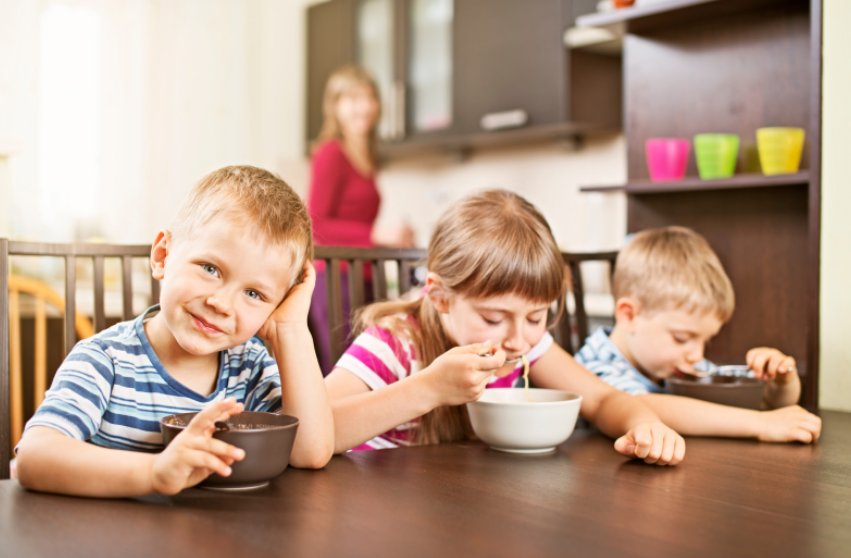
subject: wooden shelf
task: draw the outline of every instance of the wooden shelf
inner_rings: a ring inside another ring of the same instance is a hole
[[[429,153],[444,153],[464,156],[470,151],[481,148],[522,145],[528,143],[565,140],[576,141],[587,134],[614,132],[597,125],[578,123],[559,123],[524,127],[499,131],[474,133],[460,136],[453,136],[438,134],[410,139],[400,143],[386,142],[379,145],[379,154],[382,158],[390,160]]]
[[[802,185],[810,184],[810,172],[805,170],[794,174],[767,176],[760,174],[741,174],[728,179],[703,180],[698,177],[687,177],[683,180],[666,182],[653,182],[649,180],[636,180],[623,185],[605,186],[589,186],[580,188],[580,192],[625,192],[629,194],[644,194],[678,192],[719,190]]]
[[[631,32],[638,32],[654,28],[671,26],[712,17],[728,16],[763,7],[806,2],[806,0],[672,0],[667,2],[645,6],[639,6],[581,16],[576,21],[576,27],[604,27],[620,33]]]

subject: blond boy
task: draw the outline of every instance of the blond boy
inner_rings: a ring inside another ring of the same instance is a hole
[[[118,324],[78,344],[60,367],[41,407],[29,422],[17,450],[19,482],[35,490],[96,497],[127,497],[153,493],[174,494],[214,473],[227,476],[233,463],[244,458],[244,451],[212,438],[215,422],[245,410],[274,411],[281,409],[301,420],[290,463],[296,467],[319,468],[326,464],[333,452],[333,418],[306,321],[315,275],[310,262],[313,250],[310,221],[301,199],[279,177],[261,169],[244,166],[223,168],[204,177],[185,198],[170,229],[159,231],[151,251],[152,274],[162,285],[161,301],[133,321]],[[190,425],[164,450],[158,421],[166,414],[200,411]],[[274,350],[272,359],[255,334],[265,339]]]
[[[817,440],[821,429],[820,419],[796,405],[801,389],[794,359],[773,348],[754,348],[747,353],[746,361],[754,376],[768,381],[761,411],[746,410],[663,393],[664,379],[674,374],[711,369],[714,365],[703,358],[705,345],[731,317],[734,309],[733,288],[720,262],[705,240],[692,230],[680,227],[669,227],[637,233],[618,256],[613,281],[613,291],[616,303],[614,328],[602,328],[591,334],[575,359],[612,386],[639,397],[658,414],[663,422],[684,435],[741,437],[778,442],[798,441],[808,443]]]

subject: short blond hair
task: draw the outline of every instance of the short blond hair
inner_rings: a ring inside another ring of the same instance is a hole
[[[613,293],[616,300],[627,297],[636,301],[641,310],[650,311],[678,309],[715,313],[722,322],[729,321],[736,306],[733,287],[720,261],[705,239],[693,230],[682,227],[671,226],[643,231],[635,235],[618,255],[613,280]]]
[[[191,237],[197,230],[212,221],[221,219],[247,226],[254,237],[285,248],[289,254],[293,267],[298,270],[291,280],[290,288],[302,280],[304,264],[314,256],[311,221],[304,203],[297,193],[280,177],[268,171],[252,166],[229,166],[214,171],[203,177],[182,200],[169,232],[176,243]]]

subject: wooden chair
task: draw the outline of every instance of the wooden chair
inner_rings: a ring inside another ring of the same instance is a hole
[[[34,409],[38,408],[43,400],[47,385],[47,303],[63,313],[65,305],[63,297],[41,281],[24,276],[10,275],[8,284],[10,377],[10,392],[12,443],[13,448],[18,442],[23,430],[24,411],[23,406],[23,392],[20,297],[21,293],[35,297],[34,376]],[[94,327],[89,319],[77,312],[75,318],[75,329],[79,340],[94,336]]]
[[[398,266],[399,292],[406,293],[411,287],[411,276],[412,266],[425,261],[426,251],[421,249],[363,248],[317,246],[315,250],[315,259],[324,261],[327,275],[328,321],[330,344],[330,363],[336,363],[347,347],[347,341],[343,333],[343,315],[341,262],[348,262],[347,284],[350,303],[350,315],[365,304],[364,263],[371,265],[373,272],[372,284],[373,300],[378,301],[388,299],[388,288],[385,267],[387,262],[394,262]]]
[[[610,278],[614,273],[615,262],[618,252],[610,252],[582,253],[561,253],[569,272],[568,290],[573,296],[575,310],[570,314],[566,304],[560,319],[553,331],[553,335],[557,343],[571,355],[575,354],[583,345],[588,335],[588,317],[585,307],[585,291],[581,271],[581,263],[595,261],[608,262]]]
[[[63,356],[67,355],[80,337],[106,329],[104,273],[104,258],[120,258],[122,265],[122,298],[123,305],[122,320],[133,319],[132,294],[132,259],[139,257],[149,258],[151,245],[67,244],[52,244],[9,241],[0,237],[0,480],[9,478],[9,466],[11,450],[13,444],[11,384],[16,383],[11,378],[11,362],[10,337],[17,326],[19,313],[11,317],[14,324],[10,323],[10,310],[17,310],[12,306],[17,306],[17,294],[10,295],[10,291],[23,292],[20,279],[10,277],[10,265],[9,256],[27,256],[58,257],[65,259],[65,296],[58,299],[59,307],[63,309],[64,334],[63,345]],[[81,323],[76,310],[76,258],[92,258],[94,271],[94,325]],[[159,282],[151,279],[152,304],[159,301]],[[43,293],[46,301],[52,303],[58,301],[48,299],[48,294]]]

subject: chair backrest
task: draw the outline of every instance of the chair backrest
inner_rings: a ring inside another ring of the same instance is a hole
[[[554,338],[561,347],[572,355],[576,353],[581,347],[588,335],[588,324],[589,318],[585,306],[585,292],[581,270],[581,264],[585,262],[607,262],[609,266],[609,278],[613,277],[617,251],[610,252],[582,253],[561,253],[568,268],[569,274],[568,288],[569,292],[565,296],[572,295],[574,310],[571,314],[568,310],[567,300],[560,319],[553,331]]]
[[[351,314],[364,304],[364,263],[372,264],[373,271],[373,298],[377,301],[387,299],[387,282],[385,276],[385,262],[396,262],[399,269],[399,293],[409,291],[412,266],[420,262],[424,264],[427,253],[422,249],[406,249],[331,247],[316,247],[316,259],[326,261],[328,309],[328,323],[331,349],[330,362],[335,363],[346,349],[347,340],[344,336],[343,317],[342,288],[348,289],[351,302]],[[553,332],[556,342],[572,355],[581,347],[588,334],[588,317],[585,307],[585,291],[580,268],[582,263],[598,261],[609,263],[610,276],[613,272],[617,252],[596,252],[592,253],[562,253],[563,258],[569,272],[568,295],[572,295],[574,309],[569,313],[567,304]],[[342,285],[341,262],[349,262],[348,285]]]
[[[9,320],[10,256],[35,256],[64,258],[65,264],[64,284],[65,290],[63,314],[64,330],[63,355],[67,355],[77,341],[76,282],[76,258],[92,258],[94,271],[93,278],[94,302],[93,313],[94,331],[99,332],[106,328],[104,265],[105,258],[120,258],[122,267],[122,320],[133,319],[132,258],[149,258],[151,245],[125,245],[93,244],[53,244],[9,241],[0,237],[0,480],[9,478],[10,451],[12,446],[10,374],[10,324]],[[159,301],[159,282],[151,279],[151,304]]]
[[[30,295],[35,298],[35,320],[33,381],[34,387],[34,410],[42,403],[47,386],[47,303],[64,314],[64,298],[43,282],[26,276],[10,275],[8,291],[9,320],[10,384],[10,403],[12,446],[17,444],[22,433],[24,413],[21,332],[20,294]],[[77,335],[81,340],[90,337],[94,334],[93,324],[78,311],[75,317],[75,327]]]
[[[397,266],[398,274],[398,293],[406,293],[411,287],[411,271],[416,264],[425,261],[426,251],[421,249],[363,248],[316,246],[314,259],[324,261],[327,275],[328,320],[330,346],[330,353],[328,362],[335,363],[345,351],[347,340],[344,333],[343,323],[344,319],[342,289],[348,289],[350,304],[350,315],[365,304],[364,263],[372,267],[372,299],[376,301],[388,299],[388,283],[386,275],[386,266],[388,262]],[[343,286],[341,268],[343,261],[348,264],[347,285]]]

